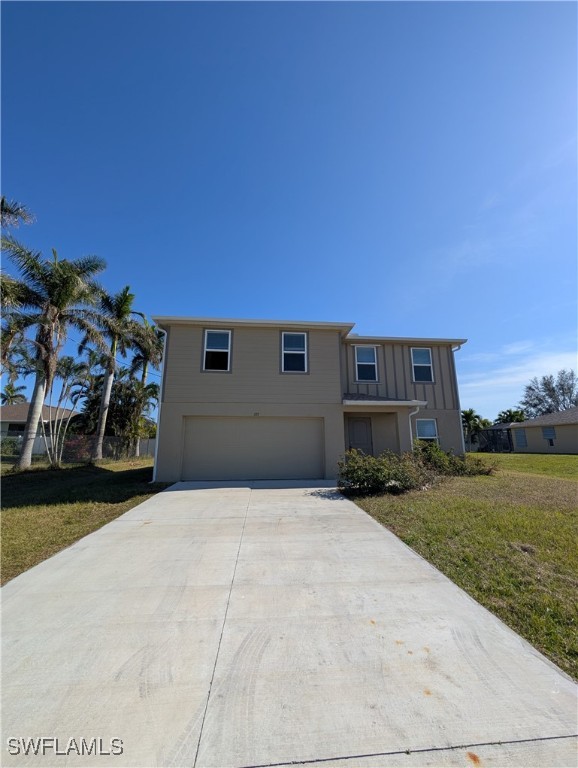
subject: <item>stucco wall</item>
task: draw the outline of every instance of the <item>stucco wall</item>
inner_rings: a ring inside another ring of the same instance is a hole
[[[524,427],[525,431],[527,443],[527,448],[521,448],[517,446],[515,434],[520,428],[516,427],[511,428],[514,452],[525,453],[566,454],[578,454],[578,425],[560,425],[554,427],[556,435],[554,439],[554,446],[550,446],[547,439],[542,436],[542,427],[537,426],[533,427]]]

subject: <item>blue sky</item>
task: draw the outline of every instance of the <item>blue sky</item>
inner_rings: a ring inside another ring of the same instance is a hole
[[[64,258],[96,253],[109,262],[102,283],[113,292],[129,283],[141,310],[149,314],[353,321],[357,332],[396,336],[468,337],[469,342],[457,355],[462,407],[472,407],[488,418],[517,403],[529,378],[576,366],[576,251],[577,6],[573,3],[371,3],[3,2],[2,12],[2,193],[28,204],[37,221],[17,233],[24,242],[47,253],[54,246]]]

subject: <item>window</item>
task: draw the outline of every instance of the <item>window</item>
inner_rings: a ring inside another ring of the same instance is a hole
[[[376,348],[372,346],[355,346],[356,372],[356,380],[360,382],[378,382],[377,369]]]
[[[282,332],[282,372],[303,373],[307,372],[307,333]]]
[[[433,371],[431,353],[431,349],[427,348],[412,348],[411,350],[413,371],[413,378],[414,382],[433,382]]]
[[[513,430],[514,434],[515,448],[527,448],[527,440],[525,428],[518,428]]]
[[[205,330],[204,371],[230,371],[231,331],[227,330],[223,331],[211,330]]]
[[[435,419],[416,419],[416,432],[418,440],[438,441],[437,424]]]
[[[556,437],[555,427],[543,427],[542,430],[542,435],[544,439],[550,440],[554,440]],[[553,443],[549,444],[553,445]]]

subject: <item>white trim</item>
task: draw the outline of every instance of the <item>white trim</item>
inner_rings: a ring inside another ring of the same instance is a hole
[[[377,352],[377,345],[354,345],[355,355],[355,383],[366,384],[379,383],[378,359]],[[375,379],[359,379],[358,365],[373,365],[375,369]],[[372,363],[362,362],[360,363],[357,358],[357,350],[361,348],[366,349],[373,349],[374,353],[374,362]]]
[[[155,316],[151,318],[159,326],[176,325],[200,325],[206,327],[216,327],[227,328],[241,326],[263,327],[285,329],[307,330],[314,328],[341,331],[345,337],[353,328],[355,323],[339,322],[300,321],[290,320],[255,319],[225,318],[214,318],[171,316]]]
[[[342,403],[345,406],[360,406],[364,407],[367,406],[408,407],[423,407],[427,406],[427,401],[409,400],[410,401],[388,400],[343,400]]]
[[[412,418],[414,416],[419,412],[421,406],[417,406],[414,410],[409,413],[408,418],[409,425],[410,445],[411,450],[413,451],[414,445]],[[427,403],[423,403],[423,405],[427,405]]]
[[[439,435],[437,427],[437,418],[422,418],[415,420],[416,430],[416,439],[421,440],[434,440],[439,443]],[[420,436],[418,430],[418,424],[423,421],[433,422],[435,427],[435,436],[424,437]]]
[[[306,331],[282,331],[281,350],[281,372],[286,373],[299,374],[308,373],[308,336]],[[302,355],[304,356],[304,370],[285,370],[285,362],[284,358],[285,354]],[[303,336],[304,340],[304,350],[285,350],[284,344],[286,335],[299,336]]]
[[[435,383],[435,380],[433,368],[433,362],[432,347],[411,347],[410,350],[412,369],[412,383],[417,384],[431,384]],[[427,350],[429,353],[430,361],[429,366],[431,375],[431,379],[427,381],[417,380],[415,374],[415,367],[417,366],[426,368],[427,364],[419,363],[414,363],[413,352],[418,350]]]
[[[231,347],[232,331],[227,329],[217,329],[214,328],[210,329],[205,329],[203,353],[203,372],[230,372],[231,368]],[[206,356],[207,352],[223,352],[226,350],[214,348],[209,348],[207,345],[207,337],[209,332],[222,334],[224,333],[228,334],[228,347],[226,351],[228,356],[227,359],[227,369],[218,369],[206,368]]]

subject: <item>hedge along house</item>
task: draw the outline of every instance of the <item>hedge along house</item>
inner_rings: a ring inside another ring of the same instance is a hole
[[[344,323],[154,317],[155,323],[166,333],[154,477],[156,481],[201,480],[331,479],[336,476],[338,459],[351,447],[376,456],[386,450],[401,452],[411,449],[414,438],[436,440],[445,451],[464,452],[454,354],[465,339],[418,339],[352,335],[353,323]]]
[[[512,436],[513,452],[532,453],[578,454],[578,406],[564,411],[544,415],[534,419],[508,425]]]

